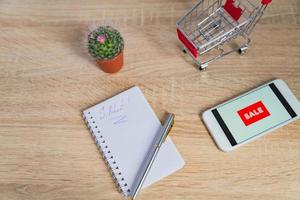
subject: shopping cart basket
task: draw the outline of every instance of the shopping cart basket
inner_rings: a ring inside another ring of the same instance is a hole
[[[273,0],[260,0],[262,1],[254,0],[200,0],[191,10],[178,20],[177,25],[177,31],[178,37],[183,44],[183,51],[191,56],[200,70],[205,69],[209,63],[233,52],[238,51],[242,54],[246,51],[250,42],[249,35],[263,14],[267,6]],[[238,41],[237,47],[226,48],[226,51],[223,45],[229,42],[234,42]],[[209,57],[204,59],[205,55]]]

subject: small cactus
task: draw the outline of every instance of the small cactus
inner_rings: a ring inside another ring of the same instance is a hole
[[[123,50],[124,46],[124,41],[119,31],[110,26],[100,26],[95,30],[90,33],[88,37],[88,49],[91,56],[99,60],[102,60],[111,59],[115,57]]]

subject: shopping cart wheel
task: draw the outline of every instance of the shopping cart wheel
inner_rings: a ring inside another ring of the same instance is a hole
[[[187,53],[186,48],[185,50],[183,47],[182,52],[186,54]]]
[[[241,47],[240,47],[238,51],[240,55],[241,53],[241,55],[245,54],[248,48],[248,46],[243,46]]]
[[[207,62],[206,64],[199,64],[197,65],[200,71],[201,70],[205,70],[208,66]]]

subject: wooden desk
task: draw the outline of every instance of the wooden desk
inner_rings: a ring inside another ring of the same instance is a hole
[[[300,99],[300,51],[299,0],[278,0],[273,2],[252,35],[252,43],[246,55],[233,54],[209,66],[208,70],[200,72],[191,63],[189,58],[181,52],[175,29],[176,20],[196,2],[191,0],[152,0],[68,1],[39,1],[1,0],[0,5],[0,193],[0,200],[54,200],[63,199],[82,200],[95,199],[100,200],[121,199],[105,166],[81,117],[80,111],[133,85],[137,85],[141,88],[157,114],[161,119],[165,111],[175,112],[176,122],[171,136],[186,161],[185,167],[180,171],[155,184],[140,194],[140,199],[161,199],[165,200],[200,199],[300,199],[300,121],[288,125],[263,138],[230,153],[224,153],[218,150],[198,115],[206,109],[274,78],[283,78]],[[114,75],[105,74],[100,70],[87,58],[82,40],[83,32],[89,23],[102,21],[107,19],[118,25],[125,38],[126,46],[125,52],[126,64],[122,71]]]

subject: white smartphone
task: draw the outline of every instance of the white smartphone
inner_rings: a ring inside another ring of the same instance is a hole
[[[227,152],[239,146],[258,138],[271,131],[298,119],[300,114],[300,103],[284,81],[277,79],[248,92],[208,110],[203,113],[202,118],[218,147],[222,150]]]

